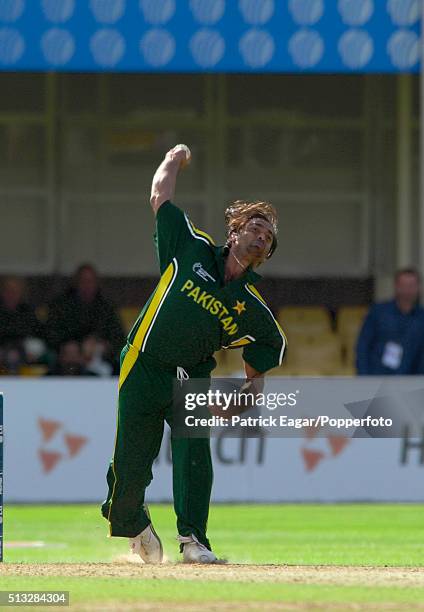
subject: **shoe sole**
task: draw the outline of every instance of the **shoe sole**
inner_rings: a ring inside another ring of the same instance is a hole
[[[217,560],[204,562],[198,561],[185,561],[183,560],[178,563],[188,564],[205,565],[216,564],[220,565],[224,565],[228,564],[228,560],[226,559],[215,559]]]
[[[163,548],[162,543],[156,531],[155,530],[153,525],[151,521],[151,518],[149,510],[147,504],[143,504],[143,508],[146,514],[150,521],[150,527],[154,535],[158,541],[159,542],[160,550],[160,561],[157,563],[162,563],[163,561]]]

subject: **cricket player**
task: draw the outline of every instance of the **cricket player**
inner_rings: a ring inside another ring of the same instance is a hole
[[[247,384],[258,383],[266,371],[282,363],[286,342],[284,333],[255,287],[260,276],[253,270],[272,255],[276,247],[277,220],[275,209],[266,202],[235,202],[226,210],[227,242],[225,246],[216,246],[208,234],[196,228],[186,214],[172,203],[178,171],[189,163],[191,155],[186,145],[177,145],[168,152],[154,175],[150,202],[156,218],[155,240],[161,275],[159,283],[135,322],[121,355],[117,428],[114,453],[107,475],[108,495],[102,506],[102,514],[110,522],[110,536],[129,537],[131,551],[148,563],[160,563],[163,557],[162,544],[153,527],[145,500],[145,491],[152,479],[152,465],[160,450],[165,420],[172,426],[172,404],[173,382],[178,377],[182,382],[189,377],[208,379],[216,364],[212,353],[222,348],[242,348]],[[209,438],[178,438],[171,435],[174,507],[177,518],[178,538],[185,563],[213,563],[217,561],[206,534],[213,474]]]

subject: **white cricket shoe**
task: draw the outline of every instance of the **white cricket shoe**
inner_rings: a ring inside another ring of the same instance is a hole
[[[217,556],[204,545],[200,543],[194,534],[189,535],[191,536],[183,536],[179,535],[177,539],[183,546],[183,563],[217,563],[218,561]]]
[[[129,539],[130,550],[132,554],[138,554],[146,564],[157,564],[162,563],[163,557],[163,548],[160,539],[154,529],[152,524],[149,524],[142,532],[135,537]],[[150,519],[150,516],[147,507],[145,506],[146,513]]]

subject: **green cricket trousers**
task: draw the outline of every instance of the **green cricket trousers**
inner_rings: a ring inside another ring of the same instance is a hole
[[[134,537],[147,527],[150,521],[143,507],[146,488],[152,480],[152,465],[159,452],[163,435],[165,419],[171,428],[171,441],[173,472],[173,492],[178,534],[185,536],[194,534],[202,544],[210,548],[206,533],[213,474],[209,438],[177,438],[172,436],[172,405],[173,385],[176,375],[176,368],[164,368],[150,355],[138,351],[133,345],[127,344],[121,353],[121,369],[117,425],[114,454],[107,473],[108,495],[101,508],[103,516],[110,522],[110,536]],[[187,371],[190,377],[203,377],[199,368]]]

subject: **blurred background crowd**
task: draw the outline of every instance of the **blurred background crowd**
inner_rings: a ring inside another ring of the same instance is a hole
[[[119,353],[124,341],[124,333],[120,319],[112,303],[103,296],[95,268],[89,264],[79,266],[67,289],[55,297],[50,303],[34,306],[24,278],[16,276],[5,277],[1,283],[0,306],[0,373],[4,375],[30,375],[35,376],[46,375],[69,376],[109,376],[118,372],[119,366]]]
[[[47,303],[33,304],[25,279],[18,276],[4,277],[1,283],[0,302],[0,375],[27,376],[111,376],[119,373],[119,356],[126,337],[142,306],[117,307],[104,295],[96,268],[90,264],[83,264],[77,268],[67,287]],[[424,374],[424,310],[419,303],[420,281],[418,272],[412,267],[396,271],[392,299],[370,305],[343,305],[335,311],[321,305],[286,305],[273,312],[288,336],[288,349],[284,364],[271,372],[275,375],[405,375]],[[217,364],[216,375],[240,374],[243,368],[241,351],[222,350],[216,354]]]
[[[131,72],[117,71],[0,71],[0,205],[2,224],[0,239],[0,371],[6,375],[112,375],[118,372],[120,352],[127,334],[158,281],[158,267],[151,237],[155,224],[148,201],[153,174],[168,148],[183,141],[194,154],[190,168],[178,177],[175,203],[185,210],[196,225],[211,234],[218,244],[225,242],[224,210],[235,199],[270,200],[279,214],[279,248],[259,272],[263,278],[258,288],[289,338],[285,363],[272,373],[289,375],[424,374],[423,344],[424,324],[419,299],[419,276],[424,270],[424,198],[420,193],[422,158],[420,151],[420,80],[417,71],[333,73],[317,72],[221,72]],[[218,352],[216,375],[226,375],[242,371],[241,350]],[[336,3],[327,3],[326,10],[334,12]]]

